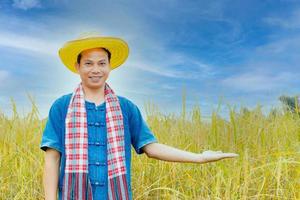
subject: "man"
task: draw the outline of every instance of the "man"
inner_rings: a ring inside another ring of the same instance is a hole
[[[45,151],[44,187],[46,200],[56,199],[57,189],[59,199],[76,199],[80,200],[91,199],[132,199],[130,170],[131,164],[131,144],[139,155],[145,152],[148,157],[167,161],[180,162],[205,163],[238,156],[237,154],[208,151],[199,154],[181,150],[159,143],[143,119],[137,106],[125,97],[117,96],[106,82],[111,71],[124,63],[128,56],[129,50],[127,43],[119,38],[92,36],[67,42],[59,51],[60,58],[67,68],[80,75],[81,81],[72,93],[64,95],[56,100],[51,107],[41,143],[40,148]]]

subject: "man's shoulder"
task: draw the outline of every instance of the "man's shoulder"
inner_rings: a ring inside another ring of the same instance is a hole
[[[123,96],[117,95],[117,96],[119,100],[120,104],[124,104],[126,106],[134,106],[135,104],[131,101],[133,100],[128,99],[128,98]]]
[[[59,105],[64,104],[70,101],[72,94],[73,93],[70,93],[62,95],[56,99],[54,103],[59,104]]]
[[[123,111],[124,110],[130,117],[133,114],[140,112],[138,106],[131,100],[126,97],[117,95],[118,99],[119,99],[120,105]]]
[[[52,107],[53,107],[62,111],[65,110],[65,107],[66,109],[69,103],[72,95],[72,93],[69,93],[67,94],[62,95],[55,99],[52,105]]]

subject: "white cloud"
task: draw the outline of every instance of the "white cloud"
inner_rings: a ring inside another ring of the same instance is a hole
[[[286,87],[288,85],[289,81],[295,80],[299,75],[286,72],[274,74],[268,74],[260,72],[256,71],[258,72],[249,72],[229,77],[222,80],[221,83],[226,87],[245,91],[246,92],[252,92],[267,91],[279,89]]]
[[[36,53],[40,53],[49,55],[53,55],[57,56],[57,49],[60,47],[56,42],[43,39],[32,36],[25,36],[18,34],[10,32],[0,32],[0,46],[4,46],[18,49],[22,50],[31,51]]]
[[[283,17],[276,17],[272,16],[264,18],[263,21],[268,24],[273,26],[277,26],[288,29],[295,29],[300,28],[300,9],[296,9],[289,15],[291,16]]]
[[[5,82],[5,81],[9,76],[9,72],[5,70],[0,70],[0,81],[1,83]],[[6,84],[1,84],[0,87],[4,85]]]
[[[297,36],[289,37],[285,38],[270,42],[267,44],[260,46],[256,48],[257,53],[263,55],[277,55],[292,55],[296,53],[298,57],[298,54],[300,50],[300,38],[297,34]]]
[[[34,8],[40,8],[41,6],[40,1],[38,0],[13,0],[13,2],[12,6],[15,8],[22,9],[22,10],[26,10]]]
[[[180,54],[174,51],[169,51],[166,49],[161,48],[161,49],[157,48],[155,52],[160,58],[164,57],[168,59],[161,60],[163,59],[151,60],[151,58],[142,56],[142,58],[133,58],[128,65],[133,68],[152,73],[161,76],[170,78],[191,79],[199,79],[209,77],[214,75],[213,67],[198,60]]]
[[[12,6],[15,8],[21,9],[24,10],[28,10],[34,8],[40,8],[41,6],[41,4],[39,0],[13,0],[13,2]]]
[[[169,66],[165,64],[150,64],[146,62],[142,61],[143,62],[135,61],[129,66],[140,70],[141,70],[145,72],[149,72],[160,76],[171,78],[191,79],[195,79],[199,78],[199,76],[198,72],[195,71],[194,73],[189,73],[186,71],[177,71],[175,67],[173,69]]]
[[[148,64],[144,62],[139,62],[135,61],[129,66],[146,72],[148,72],[161,76],[172,78],[183,78],[187,76],[184,76],[184,73],[177,72],[174,70],[170,70],[165,67],[167,66],[164,66],[160,65],[160,66],[153,64]]]

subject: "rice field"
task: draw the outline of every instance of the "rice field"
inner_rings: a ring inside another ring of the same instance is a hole
[[[268,114],[263,114],[260,106],[250,111],[243,109],[239,110],[231,109],[228,119],[221,118],[217,112],[212,112],[210,120],[203,120],[200,108],[196,105],[191,112],[186,112],[184,104],[181,116],[162,113],[153,105],[148,104],[146,108],[148,125],[161,143],[194,152],[201,152],[205,150],[219,150],[238,153],[240,157],[233,159],[228,159],[213,163],[202,164],[182,163],[174,163],[150,159],[145,154],[137,156],[133,150],[132,167],[132,187],[134,200],[163,199],[169,200],[178,199],[245,199],[300,199],[300,119],[299,115],[281,112],[279,108]],[[32,101],[32,111],[23,116],[18,113],[16,104],[12,100],[12,110],[13,114],[10,118],[0,111],[0,199],[29,200],[43,199],[42,175],[43,171],[44,154],[39,148],[42,132],[46,121],[39,118],[38,109]]]

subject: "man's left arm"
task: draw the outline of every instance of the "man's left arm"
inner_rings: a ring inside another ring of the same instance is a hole
[[[233,158],[238,156],[238,154],[232,153],[224,153],[221,151],[211,151],[209,150],[202,153],[195,153],[175,148],[164,144],[158,143],[151,143],[144,146],[143,150],[149,158],[153,158],[155,159],[173,162],[180,162],[199,163],[203,163],[212,162],[227,158]]]

